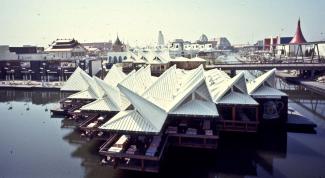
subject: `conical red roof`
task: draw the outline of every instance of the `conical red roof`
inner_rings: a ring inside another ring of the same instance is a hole
[[[290,44],[294,44],[305,43],[307,42],[304,37],[301,30],[300,23],[300,19],[298,20],[298,24],[297,26],[295,35],[290,42]]]

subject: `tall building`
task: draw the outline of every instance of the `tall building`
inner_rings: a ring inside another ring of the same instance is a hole
[[[164,37],[161,30],[160,32],[159,30],[158,39],[158,46],[164,46],[165,42],[164,44]]]

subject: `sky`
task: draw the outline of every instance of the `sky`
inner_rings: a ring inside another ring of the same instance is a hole
[[[0,45],[20,46],[25,45],[36,45],[45,47],[57,38],[74,38],[81,42],[103,42],[116,39],[117,33],[122,41],[131,45],[154,45],[157,41],[159,29],[163,32],[166,42],[179,38],[191,41],[197,40],[202,34],[206,34],[208,38],[227,37],[232,44],[242,44],[253,43],[266,37],[277,36],[294,36],[297,22],[300,16],[302,30],[307,41],[312,41],[325,39],[325,25],[324,21],[325,13],[325,1],[321,0],[0,0]]]

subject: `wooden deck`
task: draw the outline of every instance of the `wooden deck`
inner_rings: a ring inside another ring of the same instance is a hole
[[[139,171],[146,172],[159,172],[160,166],[160,161],[162,158],[167,147],[168,143],[168,137],[162,139],[159,146],[158,147],[158,151],[154,156],[150,156],[146,155],[142,152],[143,153],[139,152],[134,154],[128,154],[124,149],[120,152],[119,153],[115,152],[109,152],[108,149],[117,141],[120,136],[116,134],[110,137],[100,148],[99,153],[104,156],[107,156],[111,159],[104,164],[106,165],[115,168],[122,169]]]
[[[51,112],[51,116],[62,116],[66,115],[67,111],[63,109],[59,108],[54,108],[56,109],[51,109],[50,112]]]

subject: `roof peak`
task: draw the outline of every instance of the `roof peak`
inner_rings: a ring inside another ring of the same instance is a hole
[[[305,43],[307,42],[304,37],[301,30],[300,19],[300,17],[299,17],[297,25],[296,32],[294,36],[290,42],[290,44],[294,44]]]

